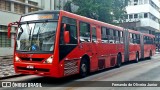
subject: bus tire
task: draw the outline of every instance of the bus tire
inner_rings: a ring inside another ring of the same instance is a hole
[[[136,56],[135,62],[138,63],[139,61],[139,55],[137,51]]]
[[[148,59],[151,59],[152,55],[152,51],[150,51],[150,55],[149,55]]]
[[[86,77],[88,74],[88,69],[89,71],[88,66],[88,64],[86,58],[82,58],[81,62],[80,63],[80,77]]]
[[[116,66],[117,68],[121,67],[122,59],[121,54],[118,54],[117,57],[117,62]]]

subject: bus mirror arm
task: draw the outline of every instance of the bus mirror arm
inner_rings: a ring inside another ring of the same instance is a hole
[[[8,26],[8,38],[12,37],[11,36],[11,26]]]
[[[11,27],[14,25],[18,25],[18,22],[11,22],[13,23],[9,23],[8,26],[8,38],[11,38]]]

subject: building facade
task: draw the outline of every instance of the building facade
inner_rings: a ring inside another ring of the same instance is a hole
[[[160,52],[160,32],[156,32],[155,35],[156,38],[155,39],[156,51]]]
[[[34,12],[32,11],[45,10],[56,10],[63,9],[63,7],[67,1],[68,0],[0,0],[0,56],[12,55],[13,54],[14,40],[15,33],[16,27],[12,27],[11,35],[11,39],[8,39],[7,36],[7,27],[8,23],[17,21],[19,20],[21,15],[27,13]]]
[[[160,4],[159,0],[130,0],[129,4],[126,8],[127,13],[126,20],[127,25],[130,26],[130,24],[132,25],[131,23],[134,23],[134,27],[133,25],[134,28],[135,29],[142,32],[146,33],[153,34],[158,31],[159,31],[160,27],[159,20],[160,22]]]

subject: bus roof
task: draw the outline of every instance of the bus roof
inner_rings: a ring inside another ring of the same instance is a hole
[[[61,11],[57,10],[52,11],[54,10],[46,10],[44,11],[37,11],[29,13],[22,15],[22,17],[25,16],[35,14],[48,14],[55,13],[59,13]]]
[[[75,19],[76,17],[76,19],[81,21],[82,20],[86,22],[92,22],[90,23],[100,25],[106,27],[120,30],[124,30],[124,28],[122,27],[117,26],[107,23],[93,19],[85,17],[86,16],[82,16],[65,11],[61,10],[60,11],[61,13],[66,16],[73,16],[73,14]]]
[[[143,33],[141,33],[145,36],[146,36],[150,37],[155,38],[155,36],[151,34]]]
[[[140,34],[141,32],[129,29],[127,30],[131,33],[137,34]]]
[[[107,23],[93,19],[85,17],[86,16],[82,16],[72,13],[62,10],[49,10],[47,11],[39,11],[33,12],[26,14],[22,15],[22,17],[25,16],[35,14],[46,14],[57,13],[61,13],[66,16],[73,16],[74,14],[74,18],[78,20],[82,20],[88,22],[92,22],[92,24],[100,25],[100,26],[114,29],[119,30],[124,30],[125,28],[118,26],[117,26]],[[129,32],[137,34],[140,34],[141,32],[129,29],[128,30]],[[150,34],[142,33],[144,36],[155,37],[155,36]]]
[[[126,28],[118,26],[117,26],[107,23],[93,19],[82,16],[65,11],[61,10],[59,11],[64,14],[66,16],[70,16],[74,15],[74,19],[75,18],[81,21],[82,20],[88,22],[92,22],[94,24],[101,25],[103,28],[103,26],[109,28],[120,30],[124,30]],[[129,29],[128,30],[129,32],[137,34],[141,34],[141,32]],[[155,36],[150,34],[142,33],[143,35],[151,37],[155,37]]]

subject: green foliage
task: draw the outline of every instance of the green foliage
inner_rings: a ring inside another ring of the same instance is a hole
[[[71,3],[73,2],[69,1],[64,5],[64,10],[70,12],[71,12]]]
[[[128,3],[129,0],[71,0],[73,1],[69,4],[73,3],[75,5],[79,7],[77,11],[75,12],[74,13],[84,16],[94,19],[105,22],[109,23],[114,24],[113,20],[117,20],[120,21],[124,19],[125,12],[126,14],[125,8]],[[67,11],[69,11],[68,9]]]

